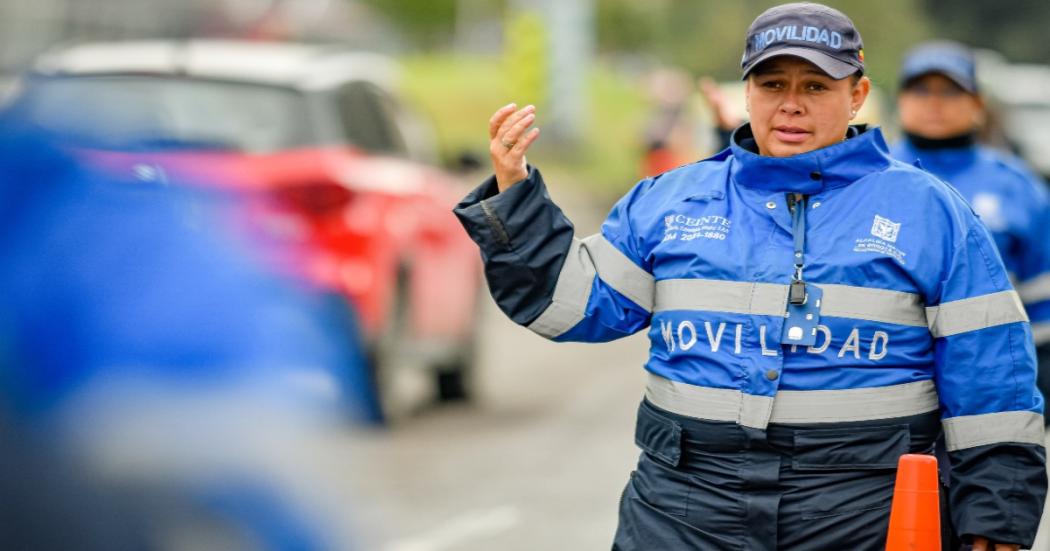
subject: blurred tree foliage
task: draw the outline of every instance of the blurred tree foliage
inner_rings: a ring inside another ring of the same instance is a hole
[[[677,65],[698,74],[710,74],[722,79],[733,79],[738,73],[745,31],[752,20],[765,9],[784,2],[777,0],[594,0],[596,5],[597,46],[600,53],[638,57],[657,63]],[[852,18],[864,37],[870,74],[878,81],[892,83],[900,54],[916,41],[935,35],[927,13],[960,12],[951,22],[960,34],[982,26],[973,24],[989,12],[1006,22],[1007,18],[996,7],[1008,4],[1046,5],[1048,0],[1002,0],[992,3],[981,0],[825,0],[827,4],[842,10]],[[464,11],[504,12],[518,0],[357,0],[388,17],[406,33],[421,51],[451,45],[458,21],[470,16]],[[1032,26],[1031,33],[1043,32],[1043,27]],[[1015,13],[1012,21],[1025,21]],[[935,20],[939,26],[945,19],[939,16]],[[1013,31],[1003,30],[1004,36]]]
[[[421,47],[427,47],[447,45],[451,40],[454,29],[457,5],[456,0],[360,0],[360,3],[365,4],[388,17]]]
[[[650,56],[661,62],[684,67],[696,73],[713,75],[722,79],[736,78],[739,74],[739,60],[743,51],[745,31],[753,19],[765,9],[784,2],[775,0],[653,0],[643,3],[632,0],[598,0],[598,44],[602,51],[634,52]],[[864,40],[869,73],[878,82],[893,83],[899,56],[913,43],[931,35],[921,0],[825,0],[826,4],[834,7],[849,15],[859,29]]]
[[[503,10],[506,0],[356,0],[361,3],[388,17],[416,42],[415,46],[424,49],[447,46],[451,43],[456,26],[457,16],[461,16],[460,10]]]
[[[933,37],[947,37],[977,46],[998,50],[1012,60],[1050,63],[1050,41],[1045,39],[1046,29],[1050,28],[1050,0],[824,0],[827,4],[842,10],[852,18],[864,37],[870,72],[877,81],[892,84],[900,54],[917,41]],[[736,76],[746,27],[764,9],[783,2],[776,0],[595,0],[599,52],[607,54],[627,54],[658,62],[681,66],[692,71],[727,79]],[[444,47],[452,43],[457,20],[466,11],[502,12],[519,0],[356,0],[391,18],[422,50]]]
[[[1045,38],[1050,25],[1050,2],[1042,0],[921,0],[935,25],[938,37],[951,38],[975,46],[997,50],[1011,60],[1046,64],[1050,62],[1050,42]]]

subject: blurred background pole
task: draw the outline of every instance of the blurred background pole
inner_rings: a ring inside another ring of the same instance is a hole
[[[586,80],[594,48],[594,0],[548,0],[549,9],[551,78],[549,89],[551,122],[546,125],[555,141],[565,145],[573,145],[579,142],[587,122]]]
[[[539,86],[541,115],[540,120],[547,145],[570,149],[578,145],[587,124],[587,75],[595,48],[594,0],[512,0],[506,44],[508,58],[519,63],[519,74],[511,77],[512,88],[511,93],[517,99],[519,90],[531,96],[533,86]]]

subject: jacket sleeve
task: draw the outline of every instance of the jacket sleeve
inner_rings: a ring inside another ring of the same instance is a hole
[[[936,382],[942,406],[943,424],[951,471],[949,494],[952,521],[959,535],[982,535],[996,542],[1032,545],[1047,492],[1043,423],[1043,401],[1035,386],[1036,366],[1030,326],[1019,297],[1011,287],[1006,271],[987,230],[973,217],[965,222],[943,266],[939,286],[928,298],[927,316],[935,342]]]
[[[1050,201],[1043,182],[1036,176],[1025,171],[1019,171],[1018,177],[1022,180],[1017,201],[1024,206],[1023,224],[1018,233],[1017,250],[1009,253],[1018,260],[1016,268],[1017,289],[1030,318],[1035,343],[1037,347],[1050,346]]]
[[[654,280],[649,271],[644,269],[631,227],[628,212],[636,192],[630,194],[618,203],[598,234],[581,239],[574,238],[572,224],[548,195],[542,176],[536,168],[530,167],[528,178],[500,194],[493,176],[466,197],[453,211],[480,249],[490,290],[499,307],[514,321],[547,338],[558,341],[608,341],[635,333],[649,324],[653,299]]]

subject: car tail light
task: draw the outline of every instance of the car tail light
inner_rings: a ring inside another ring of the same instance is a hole
[[[275,191],[275,195],[280,203],[290,208],[314,215],[335,213],[340,211],[350,203],[353,197],[353,192],[345,187],[334,183],[316,183],[314,184],[295,184],[282,186]]]

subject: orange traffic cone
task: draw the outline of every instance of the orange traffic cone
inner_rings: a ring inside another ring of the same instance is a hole
[[[900,457],[891,511],[886,551],[941,551],[939,493],[937,462],[935,456],[908,454]]]

